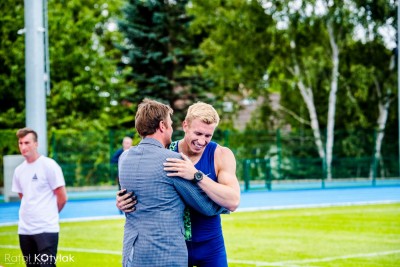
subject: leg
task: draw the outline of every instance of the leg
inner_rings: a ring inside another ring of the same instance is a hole
[[[225,249],[223,236],[212,239],[201,242],[187,242],[187,246],[189,255],[189,266],[206,267],[228,267],[226,250]]]
[[[194,251],[193,250],[193,242],[189,241],[186,241],[186,244],[188,252],[188,267],[192,267],[196,266],[195,263],[195,256],[196,256]]]
[[[33,267],[37,266],[35,261],[35,257],[38,253],[38,249],[35,241],[32,235],[19,235],[19,241],[24,260],[27,267]]]
[[[43,234],[39,234],[35,235],[35,239],[37,244],[38,250],[39,255],[40,253],[39,261],[40,259],[40,266],[51,267],[55,267],[56,265],[56,259],[58,244],[58,240],[59,234],[57,233],[41,233]]]

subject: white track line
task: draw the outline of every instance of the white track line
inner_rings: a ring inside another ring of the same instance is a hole
[[[236,212],[251,212],[255,211],[272,210],[295,209],[308,208],[332,207],[349,206],[370,205],[389,204],[395,204],[400,202],[400,201],[394,200],[387,200],[385,201],[375,201],[355,202],[351,202],[333,203],[311,204],[294,205],[274,206],[255,207],[247,208],[238,208]]]
[[[252,264],[250,265],[261,266],[282,266],[286,267],[293,266],[298,266],[298,264],[311,263],[326,262],[346,259],[355,258],[376,257],[400,253],[400,250],[393,250],[391,251],[386,251],[371,253],[366,253],[347,255],[333,257],[317,258],[313,259],[295,260],[291,261],[271,262],[253,261],[233,260],[229,260],[229,262],[233,263]]]
[[[99,216],[87,217],[69,218],[60,219],[60,222],[81,222],[88,221],[107,220],[112,220],[123,219],[126,217],[123,215],[110,215],[108,216]],[[0,223],[0,227],[7,226],[11,226],[18,225],[18,221],[13,222],[5,223]]]
[[[58,249],[59,253],[60,251],[77,252],[87,253],[104,254],[118,255],[122,255],[122,248],[121,251],[105,250],[94,249],[78,248],[71,248],[59,247]],[[20,249],[20,247],[19,246],[7,245],[0,245],[0,248],[13,249]]]
[[[400,250],[393,250],[391,251],[386,251],[370,253],[366,253],[346,255],[341,256],[320,258],[299,260],[288,261],[272,262],[256,261],[236,260],[227,260],[231,263],[235,263],[251,265],[260,266],[273,266],[292,267],[299,266],[298,264],[325,262],[354,258],[376,257],[400,253]],[[122,255],[122,251],[106,250],[93,249],[79,248],[71,248],[59,247],[57,251],[64,251],[73,252],[102,254],[115,255]],[[20,249],[20,246],[4,245],[0,245],[0,248],[13,249]]]

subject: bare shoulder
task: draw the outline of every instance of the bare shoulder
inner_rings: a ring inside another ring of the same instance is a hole
[[[215,152],[215,156],[216,158],[224,160],[227,157],[233,157],[234,159],[234,155],[232,151],[227,147],[222,146],[218,144],[216,149]]]
[[[231,149],[228,148],[220,145],[218,145],[215,151],[214,159],[215,159],[217,169],[220,170],[226,168],[232,168],[233,165],[236,166],[236,162],[235,157]]]
[[[215,167],[218,179],[218,183],[228,185],[237,188],[238,186],[238,181],[236,175],[236,160],[234,154],[231,149],[218,145],[216,149],[214,157],[215,161]]]

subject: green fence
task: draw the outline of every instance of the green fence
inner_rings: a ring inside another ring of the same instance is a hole
[[[216,130],[213,140],[224,146],[229,147],[234,152],[237,162],[237,176],[247,191],[255,187],[270,189],[278,182],[319,180],[322,186],[325,182],[326,172],[326,165],[324,159],[319,158],[311,132],[304,131],[298,132],[268,131],[245,131],[241,132]],[[117,169],[115,164],[110,164],[111,155],[121,146],[121,139],[126,135],[134,136],[134,144],[138,143],[140,139],[133,130],[125,129],[124,130],[94,131],[58,130],[49,133],[49,156],[53,158],[61,165],[68,186],[107,185],[116,184]],[[386,133],[382,147],[382,157],[374,159],[374,131],[359,130],[357,131],[336,131],[335,136],[335,143],[332,166],[332,179],[338,181],[344,179],[366,179],[372,182],[375,178],[384,179],[399,177],[399,168],[397,146],[398,142],[397,132],[390,132]],[[0,142],[1,146],[0,165],[2,170],[3,155],[18,154],[18,146],[15,134],[16,130],[0,130]],[[177,140],[183,136],[183,131],[175,131],[172,139]],[[0,187],[3,183],[3,170],[0,174]]]
[[[244,191],[255,190],[268,190],[324,188],[352,187],[359,186],[375,186],[379,185],[388,186],[400,186],[400,180],[397,175],[393,176],[389,176],[383,172],[396,173],[398,169],[389,169],[392,167],[398,167],[397,158],[387,159],[389,158],[381,159],[381,162],[391,162],[391,165],[387,166],[373,162],[370,158],[337,158],[333,161],[332,168],[332,179],[328,180],[326,178],[324,162],[323,160],[311,158],[307,159],[291,158],[293,159],[286,159],[284,164],[285,168],[280,169],[276,168],[277,164],[270,159],[244,159],[238,166],[238,173],[242,179],[242,188]]]

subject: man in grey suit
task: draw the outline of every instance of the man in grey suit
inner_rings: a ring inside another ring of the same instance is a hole
[[[186,267],[188,263],[188,256],[184,236],[183,216],[185,203],[203,214],[210,216],[226,212],[226,210],[213,202],[206,195],[195,183],[182,179],[174,179],[166,174],[163,164],[167,158],[181,158],[180,154],[164,148],[170,144],[173,130],[171,116],[173,112],[170,107],[156,101],[146,99],[139,105],[135,119],[135,128],[142,138],[141,142],[136,146],[129,149],[122,154],[119,161],[119,175],[121,186],[129,192],[134,192],[138,199],[135,212],[126,214],[123,247],[123,266],[149,266],[153,267],[160,266],[179,266]]]

